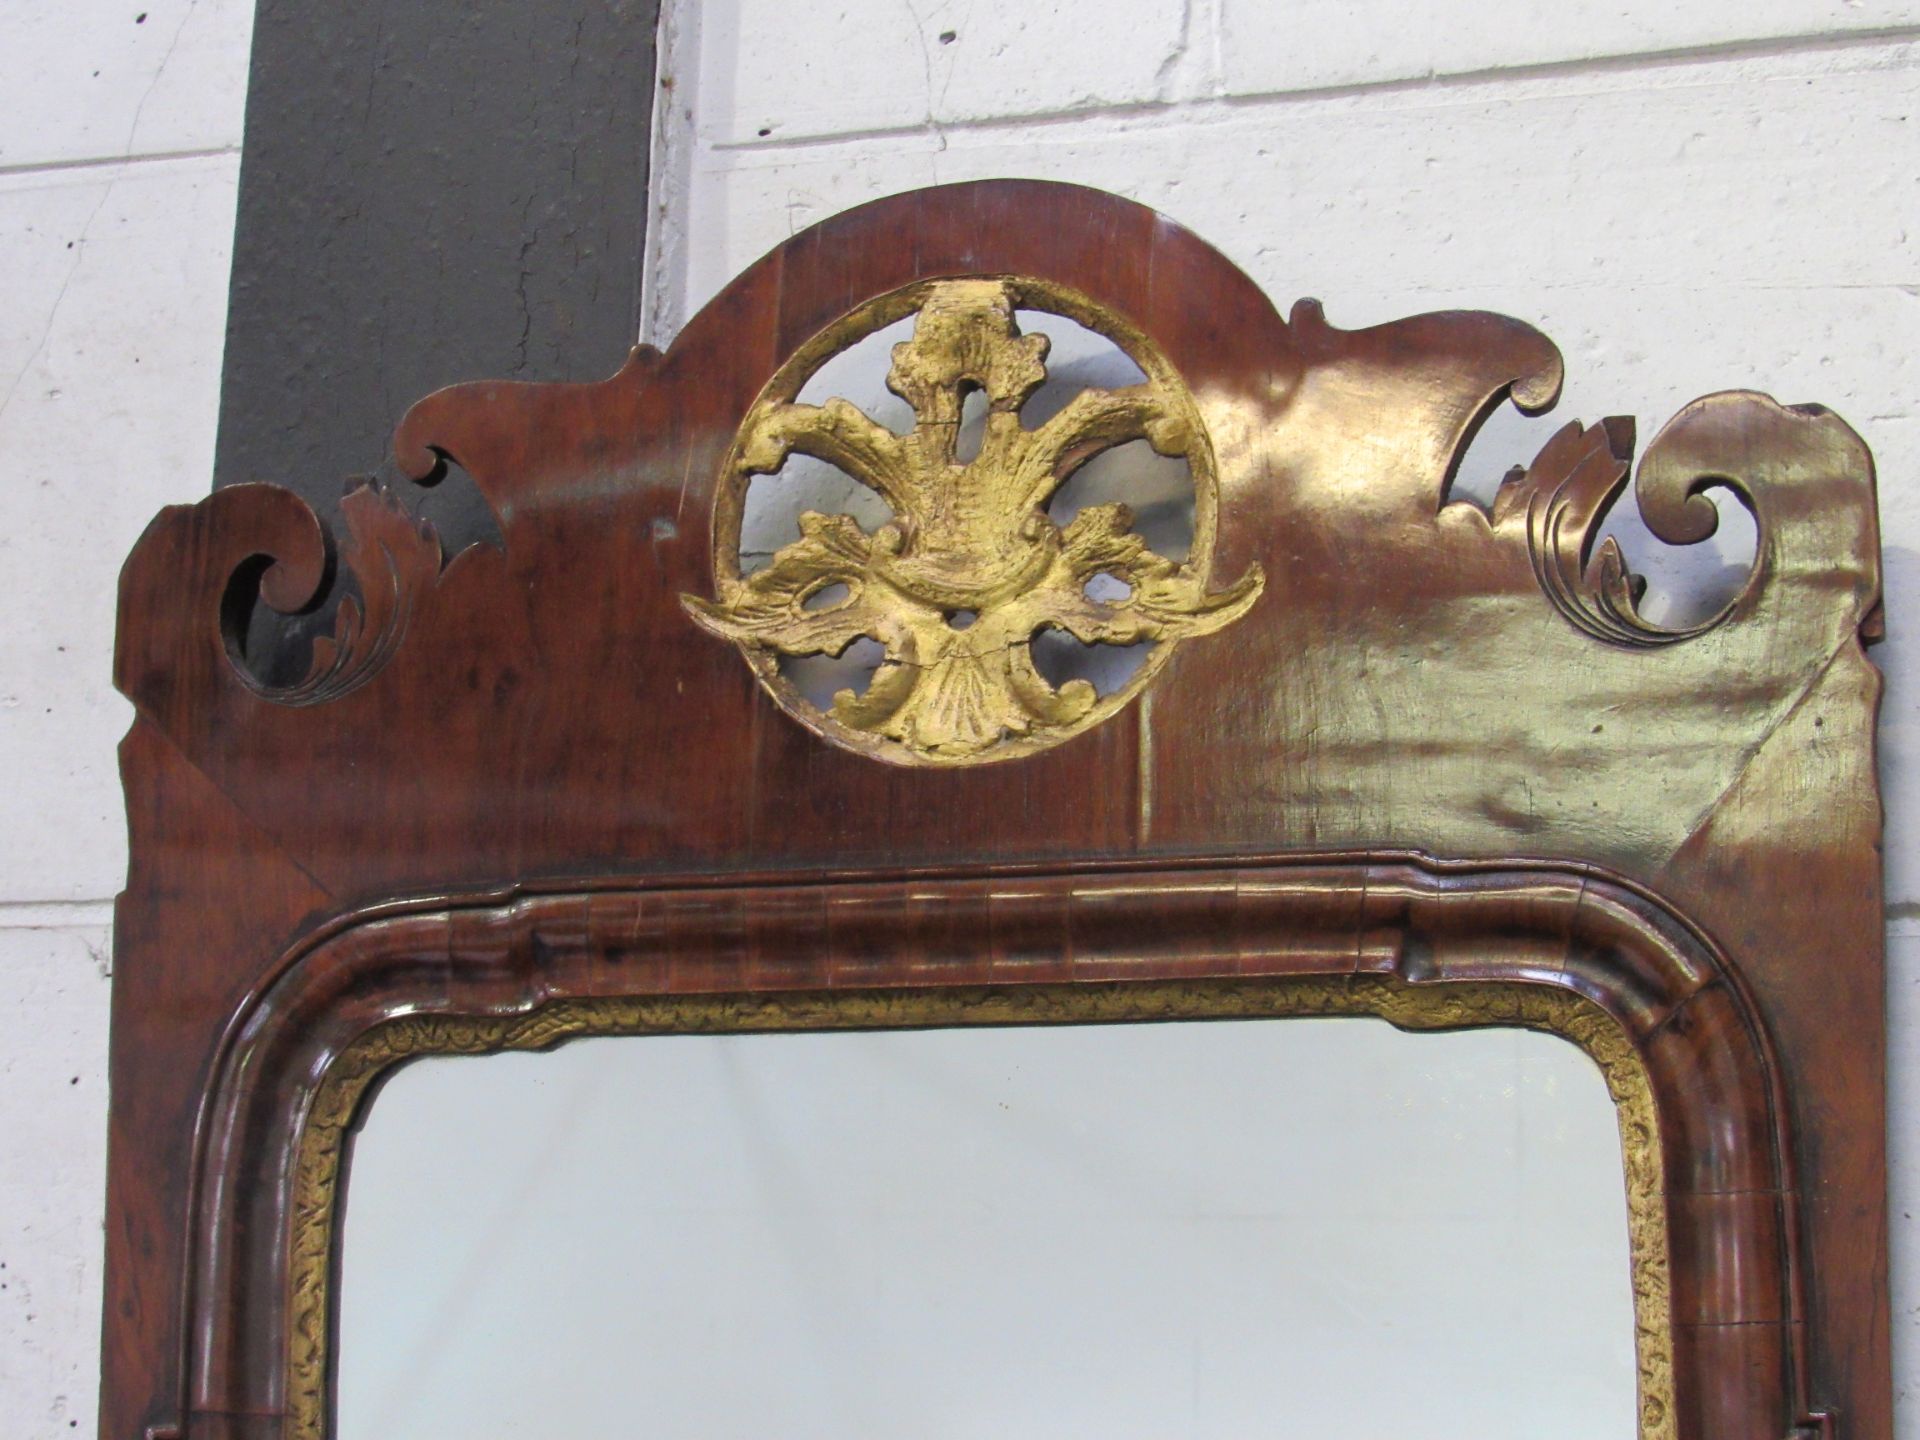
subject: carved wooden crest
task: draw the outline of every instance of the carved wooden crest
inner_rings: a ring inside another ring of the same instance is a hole
[[[1217,630],[1246,613],[1264,584],[1257,564],[1225,591],[1208,590],[1217,473],[1206,429],[1183,383],[1150,340],[1082,296],[1028,277],[938,280],[875,300],[807,343],[774,377],[743,423],[721,479],[714,539],[717,602],[686,596],[689,613],[711,632],[736,642],[781,707],[824,735],[876,758],[944,765],[1011,758],[1076,735],[1125,705],[1165,663],[1174,643]],[[1123,503],[1089,507],[1063,529],[1048,516],[1045,503],[1080,463],[1109,446],[1144,438],[1161,454],[1185,456],[1196,487],[1197,541],[1193,560],[1181,564],[1150,551]],[[742,577],[737,560],[745,481],[777,470],[796,451],[837,465],[883,497],[893,516],[870,537],[849,516],[802,515],[803,539],[781,550],[767,569]],[[1047,337],[1020,334],[1015,309],[1053,309],[1126,344],[1148,381],[1124,391],[1084,390],[1061,412],[1032,430],[1022,424],[1020,409],[1046,378]],[[838,398],[819,408],[792,399],[825,360],[904,312],[918,315],[914,336],[896,346],[887,385],[914,408],[915,427],[901,437]],[[1156,643],[1154,653],[1123,689],[1105,698],[1080,677],[1054,688],[1033,663],[1030,643],[1049,626],[1088,644]],[[838,654],[861,637],[879,641],[887,657],[865,695],[843,689],[824,716],[778,676],[776,655]],[[986,431],[977,457],[955,455],[963,402],[972,389],[987,396]]]
[[[1202,240],[1135,203],[1073,187],[1002,180],[887,198],[793,237],[730,284],[664,353],[644,349],[601,384],[466,384],[415,404],[394,439],[400,469],[423,483],[473,483],[496,515],[500,541],[449,556],[395,494],[356,489],[335,537],[289,491],[242,485],[158,515],[124,568],[115,677],[137,712],[122,751],[133,857],[116,942],[103,1436],[325,1436],[332,1228],[344,1138],[383,1067],[416,1053],[545,1045],[574,1034],[1340,1012],[1423,1026],[1526,1024],[1566,1034],[1604,1065],[1619,1109],[1631,1196],[1643,1440],[1890,1440],[1880,817],[1874,759],[1881,566],[1871,457],[1831,412],[1734,390],[1687,404],[1635,457],[1631,424],[1571,422],[1483,508],[1450,493],[1460,454],[1494,405],[1544,410],[1560,390],[1559,351],[1523,322],[1455,311],[1345,332],[1305,300],[1287,315]],[[1629,485],[1654,537],[1684,545],[1712,532],[1716,486],[1756,517],[1752,572],[1718,615],[1675,629],[1648,620],[1625,557],[1600,528]],[[1055,523],[1043,498],[1093,450],[1138,438],[1185,461],[1195,488],[1191,554],[1157,554],[1118,505]],[[826,458],[879,492],[890,516],[871,530],[819,516],[759,571],[740,565],[743,492],[794,454]],[[1045,314],[1111,338],[1147,377],[1027,426],[1019,410],[1046,365]],[[801,404],[799,390],[833,353],[910,316],[891,374],[916,423],[898,435],[847,403]],[[1030,649],[1047,630],[1156,645],[1136,677],[1105,696],[1035,676]],[[832,652],[863,635],[886,649],[869,692],[816,708],[780,675],[782,657]],[[338,602],[310,658],[272,674],[247,658],[250,621]],[[954,423],[974,387],[991,411],[978,457],[960,464]]]

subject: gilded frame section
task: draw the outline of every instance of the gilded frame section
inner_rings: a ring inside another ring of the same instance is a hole
[[[1247,980],[1110,982],[1087,986],[800,992],[759,995],[640,996],[556,1001],[524,1016],[406,1016],[383,1022],[349,1046],[327,1070],[299,1139],[290,1247],[286,1440],[327,1440],[330,1430],[338,1218],[346,1200],[345,1167],[353,1131],[383,1079],[412,1058],[544,1050],[577,1038],[1009,1025],[1039,1026],[1266,1018],[1378,1018],[1408,1032],[1517,1027],[1563,1037],[1596,1063],[1615,1105],[1625,1178],[1638,1378],[1638,1440],[1675,1440],[1669,1254],[1658,1114],[1647,1069],[1620,1026],[1596,1003],[1574,992],[1483,981],[1419,988],[1384,976],[1295,976]]]

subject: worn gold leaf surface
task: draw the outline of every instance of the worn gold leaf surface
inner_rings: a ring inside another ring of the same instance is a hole
[[[739,509],[723,506],[716,530],[716,600],[682,597],[690,616],[707,631],[738,643],[783,706],[819,732],[882,760],[950,766],[1006,758],[1068,738],[1107,717],[1145,684],[1156,663],[1105,701],[1085,678],[1054,686],[1035,668],[1030,645],[1045,630],[1058,628],[1084,644],[1155,645],[1158,662],[1175,643],[1215,631],[1243,615],[1262,591],[1263,574],[1256,564],[1224,591],[1208,590],[1206,546],[1195,544],[1196,560],[1179,564],[1150,550],[1123,504],[1089,506],[1063,527],[1047,514],[1047,500],[1088,456],[1115,445],[1145,438],[1159,454],[1187,457],[1197,487],[1213,488],[1211,453],[1191,398],[1171,368],[1149,356],[1146,384],[1116,390],[1086,389],[1036,429],[1023,425],[1020,409],[1046,378],[1047,337],[1020,333],[1015,307],[1047,303],[1052,289],[1036,281],[983,278],[940,281],[920,288],[914,336],[895,347],[888,383],[916,412],[913,431],[899,436],[839,398],[820,406],[792,403],[796,366],[784,368],[740,429],[723,487],[778,470],[796,452],[833,464],[877,492],[892,514],[870,537],[847,515],[804,514],[801,537],[751,577],[737,574]],[[773,656],[839,655],[862,637],[879,642],[886,656],[865,694],[842,690],[824,717],[779,678]],[[976,390],[987,397],[985,432],[977,457],[961,461],[955,447],[965,401]],[[1104,574],[1126,588],[1116,599],[1093,599],[1087,585]],[[867,327],[856,311],[843,334],[850,345]],[[1127,331],[1115,317],[1095,316],[1112,335]],[[1127,333],[1128,349],[1149,349],[1143,336]]]

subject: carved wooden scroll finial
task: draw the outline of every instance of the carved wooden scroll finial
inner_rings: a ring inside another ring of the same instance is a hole
[[[781,706],[811,728],[865,754],[901,763],[956,765],[1008,758],[1067,739],[1124,707],[1179,641],[1215,631],[1247,612],[1265,583],[1257,564],[1226,590],[1208,585],[1215,475],[1210,446],[1188,389],[1145,337],[1083,298],[1026,278],[938,280],[871,303],[811,342],[781,369],[748,414],[726,463],[715,533],[716,601],[683,596],[688,613],[711,633],[736,642]],[[1062,528],[1046,512],[1047,501],[1081,463],[1098,452],[1137,439],[1187,460],[1197,492],[1194,558],[1181,564],[1151,551],[1122,504],[1089,506]],[[745,486],[753,475],[776,473],[795,452],[834,464],[875,490],[893,514],[870,536],[851,517],[805,513],[801,536],[750,577],[739,574],[739,536]],[[1069,315],[1126,348],[1149,378],[1142,386],[1081,392],[1058,414],[1032,430],[1022,424],[1020,409],[1046,379],[1047,337],[1022,334],[1014,311],[1023,306]],[[840,398],[818,407],[793,403],[798,390],[824,361],[904,313],[919,312],[912,339],[895,345],[887,385],[916,412],[913,431],[897,435]],[[1133,681],[1103,698],[1084,678],[1053,686],[1034,665],[1030,644],[1049,627],[1087,644],[1155,645]],[[843,689],[824,715],[778,675],[777,656],[839,655],[863,636],[882,645],[886,657],[864,695]],[[968,462],[955,454],[962,409],[970,392],[984,392],[989,405],[980,452]],[[1113,599],[1095,598],[1088,585],[1103,574]]]
[[[389,490],[373,481],[354,482],[340,504],[345,530],[338,543],[340,565],[354,577],[358,591],[346,594],[335,613],[332,633],[316,636],[305,677],[289,685],[272,685],[257,678],[244,660],[243,614],[256,587],[264,601],[286,614],[318,601],[325,563],[312,561],[286,571],[290,579],[282,582],[265,566],[284,563],[262,555],[240,568],[231,581],[222,621],[230,657],[243,684],[263,698],[279,704],[300,706],[326,703],[357,690],[387,663],[408,632],[415,607],[440,576],[444,553],[432,524],[414,517]]]

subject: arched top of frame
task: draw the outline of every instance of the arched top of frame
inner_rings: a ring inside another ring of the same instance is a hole
[[[1228,260],[1176,224],[1114,196],[1031,181],[947,187],[873,203],[797,235],[726,287],[664,354],[644,350],[600,385],[458,385],[414,406],[395,438],[401,465],[424,481],[459,470],[487,497],[502,539],[449,558],[391,494],[353,493],[335,546],[290,491],[244,485],[161,515],[125,571],[118,679],[137,705],[320,885],[345,898],[577,872],[588,855],[632,871],[709,862],[773,868],[1401,845],[1443,854],[1562,854],[1651,878],[1711,816],[1816,688],[1863,715],[1878,684],[1860,645],[1878,631],[1879,561],[1871,462],[1857,437],[1831,413],[1731,391],[1689,405],[1646,447],[1634,489],[1654,534],[1684,544],[1713,531],[1709,483],[1729,489],[1758,516],[1759,546],[1748,583],[1718,616],[1677,631],[1644,620],[1624,556],[1597,531],[1631,477],[1631,424],[1569,425],[1483,509],[1448,493],[1462,449],[1492,406],[1549,407],[1560,389],[1561,356],[1536,329],[1495,315],[1454,311],[1343,332],[1308,301],[1283,318]],[[1121,506],[1096,507],[1062,528],[1035,502],[1091,450],[1137,434],[1191,463],[1198,505],[1193,557],[1177,564],[1141,546]],[[772,568],[744,578],[733,564],[741,480],[797,448],[826,454],[884,492],[894,518],[873,533],[820,516]],[[1040,432],[1021,426],[1016,401],[1044,370],[1045,335],[1021,333],[1016,307],[1064,313],[1115,339],[1149,374],[1132,391],[1089,391]],[[892,381],[922,409],[914,432],[897,437],[848,406],[795,404],[803,377],[856,335],[909,313],[918,317]],[[248,667],[240,629],[254,605],[299,611],[344,582],[352,591],[301,679],[268,685]],[[1141,672],[1111,696],[1037,674],[1025,648],[1050,627],[1090,640],[1158,642]],[[868,693],[821,710],[774,671],[778,653],[830,652],[864,636],[887,654]],[[964,465],[945,450],[968,389],[990,392],[987,449]],[[278,776],[295,760],[308,778],[299,805],[286,805]],[[1080,592],[1096,573],[1118,587],[1101,601]],[[370,850],[368,825],[397,840]]]

